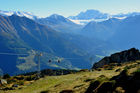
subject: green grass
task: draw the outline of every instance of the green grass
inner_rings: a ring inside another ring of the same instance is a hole
[[[76,91],[74,92],[76,93],[78,91],[85,91],[88,86],[89,86],[90,82],[85,82],[85,80],[90,79],[94,79],[102,75],[104,75],[110,78],[111,77],[118,74],[117,71],[115,74],[113,70],[112,71],[106,70],[107,71],[103,70],[105,71],[101,71],[87,72],[81,72],[74,74],[65,75],[59,76],[46,76],[45,78],[41,78],[41,79],[36,81],[31,84],[25,86],[21,89],[9,91],[3,92],[0,91],[0,93],[40,93],[42,91],[47,91],[47,90],[51,92],[49,93],[59,93],[61,91],[67,89]],[[76,87],[77,86],[79,87]]]
[[[105,70],[102,68],[101,68],[102,70],[100,71],[94,70],[96,71],[90,72],[80,72],[73,74],[64,75],[58,76],[47,76],[31,83],[26,84],[20,87],[22,87],[21,89],[5,91],[0,91],[0,93],[40,93],[42,91],[49,91],[49,93],[58,93],[63,90],[73,90],[74,92],[75,93],[84,93],[89,86],[91,81],[99,80],[101,82],[108,81],[108,79],[119,74],[121,72],[116,72],[116,69],[122,69],[122,70],[126,67],[124,66],[129,66],[134,65],[139,63],[128,63],[124,65],[123,65],[120,67],[116,66],[113,70]],[[137,70],[140,66],[140,65],[136,65],[137,67],[129,69],[128,69],[130,74],[131,73]],[[112,80],[111,82],[113,82]]]

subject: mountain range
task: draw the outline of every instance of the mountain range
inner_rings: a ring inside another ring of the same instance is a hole
[[[91,68],[94,63],[99,60],[105,56],[115,52],[133,47],[140,48],[139,38],[140,22],[140,14],[136,12],[126,14],[110,15],[106,13],[102,13],[96,10],[87,10],[87,12],[82,12],[77,16],[69,17],[67,18],[61,15],[55,14],[45,18],[41,18],[31,14],[27,12],[16,12],[0,11],[0,57],[1,59],[0,72],[14,74],[22,73],[37,70],[37,60],[35,54],[40,52],[44,54],[41,58],[41,69],[49,68],[54,69],[80,69]],[[74,20],[82,20],[88,22],[83,25],[75,23]],[[47,62],[52,59],[52,62]],[[58,60],[62,62],[58,63]]]
[[[41,68],[62,68],[71,69],[90,68],[92,64],[92,63],[89,59],[89,54],[90,56],[91,54],[95,61],[100,59],[97,55],[103,55],[107,54],[105,52],[108,48],[108,50],[112,50],[107,47],[107,45],[104,41],[92,38],[88,38],[80,35],[81,36],[77,35],[64,33],[54,30],[49,26],[40,24],[33,20],[29,19],[26,17],[22,17],[15,15],[11,15],[13,16],[0,16],[0,40],[1,38],[0,47],[0,52],[3,53],[10,53],[9,55],[1,54],[0,53],[0,57],[2,61],[0,67],[3,71],[3,73],[7,73],[14,74],[37,70],[36,69],[37,65],[37,61],[35,55],[33,55],[33,53],[42,52],[43,54],[42,58],[41,59]],[[20,55],[22,56],[14,55],[10,55],[13,54],[28,54],[26,55]],[[57,63],[57,60],[62,60],[61,64]],[[48,60],[52,60],[52,63],[49,63]]]
[[[36,20],[34,19],[40,18],[35,15],[29,12],[25,12],[17,11],[4,11],[0,10],[0,15],[5,16],[10,16],[15,15],[23,17],[24,16],[31,19]]]
[[[140,12],[136,12],[128,13],[124,14],[124,13],[117,14],[111,15],[113,14],[103,13],[97,10],[92,9],[88,9],[90,10],[86,10],[85,12],[80,12],[78,15],[74,16],[69,16],[68,18],[72,20],[74,22],[78,24],[85,25],[92,21],[97,22],[105,21],[111,18],[123,19],[128,17],[137,16],[135,15],[140,15]]]
[[[6,16],[10,16],[14,14],[22,17],[24,16],[28,18],[33,20],[37,20],[39,22],[43,24],[46,23],[44,24],[48,23],[43,20],[49,20],[49,19],[54,17],[55,18],[59,17],[61,19],[63,17],[63,19],[61,21],[65,18],[65,20],[67,20],[68,22],[68,20],[73,22],[79,25],[85,25],[90,22],[92,21],[99,22],[107,20],[111,18],[123,19],[128,17],[137,16],[135,15],[140,15],[140,12],[136,12],[124,13],[114,14],[104,13],[94,9],[88,9],[88,10],[80,12],[80,13],[75,16],[71,16],[67,17],[67,18],[62,16],[63,15],[53,14],[50,16],[45,18],[39,17],[35,15],[34,14],[29,12],[13,11],[4,11],[0,10],[0,15]]]
[[[128,18],[121,20],[123,19],[118,19],[114,18],[101,22],[91,22],[86,25],[82,30],[82,34],[90,37],[95,37],[101,40],[109,41],[110,42],[114,45],[120,47],[118,48],[126,49],[131,47],[135,47],[140,48],[139,46],[140,44],[138,41],[139,36],[138,35],[140,32],[139,33],[140,27],[139,28],[140,22],[140,15],[135,15],[137,16],[127,17]]]
[[[84,27],[81,25],[79,25],[66,18],[62,16],[57,14],[54,14],[50,16],[45,18],[36,19],[35,21],[39,23],[44,25],[48,25],[49,26],[57,31],[68,33],[73,33],[78,32]]]

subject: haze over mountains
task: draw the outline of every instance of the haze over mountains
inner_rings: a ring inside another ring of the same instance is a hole
[[[15,56],[0,54],[1,62],[0,68],[3,73],[7,73],[14,74],[26,72],[31,71],[36,71],[37,63],[35,55],[32,53],[42,52],[43,56],[41,58],[41,69],[50,68],[56,69],[59,68],[71,69],[92,68],[93,63],[101,59],[102,57],[114,52],[133,47],[140,48],[139,37],[140,29],[139,24],[140,26],[140,13],[135,13],[137,12],[126,14],[111,15],[104,13],[102,13],[96,10],[88,10],[85,12],[81,12],[79,15],[66,18],[58,14],[54,14],[50,16],[45,18],[41,18],[26,12],[16,12],[0,11],[0,53],[28,54],[26,55]],[[52,63],[47,62],[51,58]],[[61,60],[61,63],[57,63],[57,60]],[[84,22],[82,26],[80,22]],[[73,22],[79,22],[78,24]],[[92,60],[90,60],[92,56]]]

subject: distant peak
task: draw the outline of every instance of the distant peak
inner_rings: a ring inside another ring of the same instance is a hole
[[[85,11],[85,13],[88,12],[101,12],[98,10],[93,9],[89,9]]]
[[[53,14],[48,17],[50,18],[56,18],[54,19],[61,18],[65,18],[61,15],[57,14]]]
[[[64,21],[68,21],[68,19],[60,15],[56,14],[53,14],[46,18],[47,19],[61,20],[62,21],[63,20]]]
[[[29,18],[30,19],[34,19],[39,18],[33,14],[29,12],[17,11],[4,11],[0,10],[0,15],[7,16],[12,16],[13,14],[19,16],[24,17],[22,16]]]

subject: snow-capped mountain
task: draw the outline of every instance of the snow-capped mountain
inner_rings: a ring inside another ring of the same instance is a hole
[[[30,19],[33,19],[34,20],[38,18],[38,17],[29,12],[25,12],[17,11],[4,11],[0,10],[0,15],[6,16],[10,16],[14,14],[22,17],[24,16]]]
[[[57,14],[54,14],[50,16],[45,18],[47,20],[50,22],[54,22],[56,24],[57,22],[61,23],[60,22],[70,23],[68,24],[75,24],[68,19],[62,16]]]
[[[77,24],[73,22],[67,18],[64,17],[64,16],[56,14],[54,14],[50,16],[45,18],[41,18],[36,20],[35,21],[41,24],[46,25],[56,30],[56,31],[69,32],[76,32],[81,30],[83,26]]]
[[[72,19],[68,19],[75,23],[81,25],[85,25],[92,21],[96,22],[100,22],[105,21],[111,18],[106,18],[108,19],[93,19],[85,20],[81,20],[75,19],[77,20]],[[118,19],[119,19],[119,18],[118,17]]]
[[[96,22],[100,22],[105,21],[111,18],[121,19],[125,19],[125,18],[133,16],[140,15],[140,12],[135,12],[123,14],[123,13],[112,15],[107,13],[103,13],[97,10],[91,9],[92,10],[88,10],[84,12],[80,12],[78,15],[74,16],[69,16],[68,19],[69,19],[77,24],[85,25],[90,22],[92,21]]]
[[[64,18],[64,17],[57,14],[54,14],[48,17],[44,18],[39,17],[29,12],[13,11],[4,11],[0,10],[0,15],[6,16],[10,16],[14,14],[20,16],[24,16],[28,18],[37,21],[35,20],[41,19],[41,20],[43,19],[51,21],[51,20],[55,22],[54,23],[58,21],[58,19],[60,23],[60,21],[64,21],[68,23],[72,23],[73,22],[79,25],[85,25],[92,21],[96,22],[100,22],[105,21],[111,18],[121,19],[125,19],[125,18],[133,16],[140,15],[140,12],[135,12],[129,13],[123,14],[125,13],[116,14],[112,15],[107,13],[103,13],[97,10],[91,9],[89,10],[88,10],[84,12],[80,12],[78,15],[74,16],[69,16],[68,18]]]
[[[118,18],[116,17],[121,18],[125,17],[123,18],[135,16],[138,15],[140,15],[140,12],[133,12],[131,13],[125,13],[127,14],[122,13],[114,15],[111,16],[113,17],[115,17]]]
[[[100,12],[101,11],[95,10],[87,10],[87,11],[79,13],[77,16],[71,16],[67,18],[74,19],[85,20],[98,19],[107,19],[109,16],[109,14]]]
[[[78,15],[74,16],[70,16],[67,18],[71,19],[71,21],[75,22],[75,23],[84,25],[91,21],[98,21],[96,22],[100,21],[98,22],[106,20],[111,17],[110,16],[109,14],[100,12],[101,11],[90,9],[92,10],[88,10],[84,12],[80,12]]]

